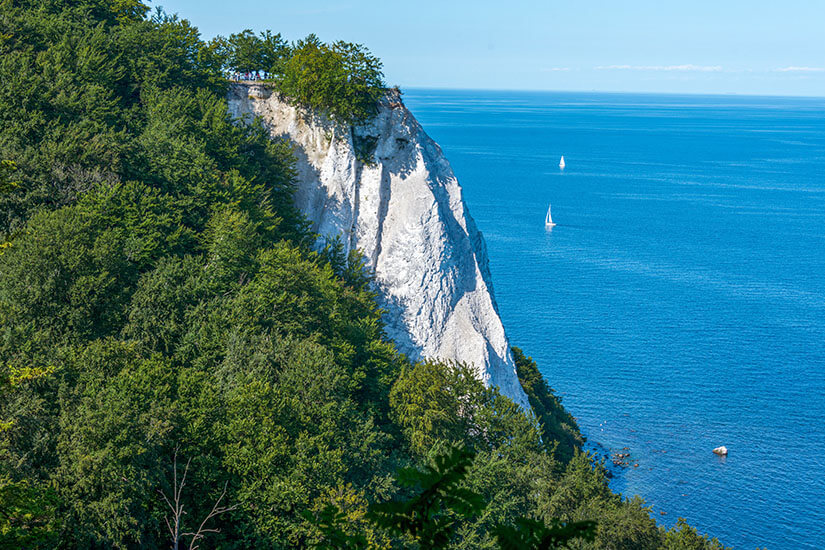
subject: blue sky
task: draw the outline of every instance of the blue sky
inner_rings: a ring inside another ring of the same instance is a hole
[[[383,60],[387,82],[405,87],[715,93],[825,96],[825,0],[742,1],[738,0],[633,0],[503,1],[421,0],[414,2],[355,0],[303,2],[299,0],[154,0],[156,4],[193,22],[206,38],[250,28],[257,31],[269,28],[293,41],[313,32],[326,41],[341,39],[364,44]]]

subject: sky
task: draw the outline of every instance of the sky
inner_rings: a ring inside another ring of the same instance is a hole
[[[326,41],[343,40],[363,44],[382,59],[387,83],[405,88],[445,88],[743,94],[825,96],[825,0],[623,0],[498,0],[419,0],[411,3],[382,0],[303,1],[297,0],[153,0],[155,4],[194,23],[206,39],[247,29],[279,32],[291,42],[313,32]]]

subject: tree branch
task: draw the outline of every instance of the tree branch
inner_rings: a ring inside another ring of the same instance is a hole
[[[212,509],[200,525],[196,533],[188,533],[186,534],[193,537],[190,543],[189,550],[196,550],[199,546],[195,545],[199,539],[203,538],[205,533],[211,532],[216,533],[221,531],[218,529],[206,529],[205,526],[209,520],[222,514],[233,510],[237,508],[237,505],[233,505],[228,507],[221,507],[220,504],[226,494],[228,483],[226,481],[223,490],[221,494],[214,504]]]

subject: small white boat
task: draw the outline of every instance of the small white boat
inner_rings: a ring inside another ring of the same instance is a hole
[[[561,156],[561,159],[559,164],[559,168],[563,170],[564,169],[566,165],[565,161],[564,156]]]
[[[552,220],[551,211],[551,207],[552,206],[548,205],[548,210],[546,215],[545,224],[546,228],[550,228],[556,225]]]

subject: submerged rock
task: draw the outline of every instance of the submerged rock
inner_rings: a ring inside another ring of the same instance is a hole
[[[390,92],[371,122],[351,129],[291,105],[262,84],[235,83],[229,91],[229,109],[236,118],[261,117],[273,137],[290,139],[298,161],[295,203],[312,224],[311,229],[324,237],[340,237],[347,251],[359,248],[373,271],[381,307],[385,310],[386,333],[410,359],[433,358],[467,363],[485,384],[498,386],[502,393],[527,409],[530,405],[517,377],[516,368],[493,295],[485,242],[468,211],[459,184],[439,146],[424,131],[396,93]]]

